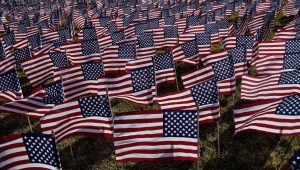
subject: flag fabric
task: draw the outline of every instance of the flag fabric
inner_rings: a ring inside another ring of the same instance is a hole
[[[294,154],[288,161],[280,170],[290,170],[297,169],[299,168],[300,160],[300,150],[297,150]]]
[[[142,104],[149,104],[153,103],[153,101],[156,95],[155,92],[155,81],[154,70],[152,66],[148,67],[146,67],[135,69],[131,71],[128,73],[115,76],[108,75],[102,76],[99,77],[99,91],[102,92],[106,90],[107,88],[109,95],[110,98],[119,98],[131,101],[135,103]]]
[[[274,134],[282,136],[288,136],[295,135],[299,134],[299,125],[298,127],[299,112],[298,110],[300,97],[298,93],[294,95],[292,95],[282,98],[284,99],[276,99],[264,100],[260,102],[257,102],[236,107],[234,109],[235,133],[246,131],[251,131],[265,133],[270,134]]]
[[[280,71],[277,73],[264,75],[256,76],[243,75],[242,81],[241,92],[241,99],[248,100],[260,100],[271,99],[282,98],[291,95],[300,93],[299,92],[299,73],[300,73],[297,69],[292,71]]]
[[[16,65],[17,67],[21,67],[22,62],[27,59],[31,57],[31,53],[29,48],[27,45],[27,47],[20,49],[15,50],[14,57],[15,55]]]
[[[162,109],[166,109],[187,110],[196,110],[199,106],[199,123],[203,124],[204,123],[208,123],[218,121],[220,116],[219,99],[218,89],[216,83],[216,79],[208,79],[190,87],[174,93],[170,93],[166,95],[161,96],[157,96],[157,101]]]
[[[242,77],[242,75],[247,73],[247,48],[244,46],[240,46],[233,48],[229,50],[228,49],[228,54],[229,58],[231,58],[233,62],[234,66],[235,75],[236,79],[238,79]]]
[[[21,86],[16,72],[14,69],[1,74],[0,75],[0,98],[5,100],[8,102],[14,101],[19,99],[23,97]]]
[[[178,46],[172,50],[173,55],[174,59],[174,61],[178,61],[183,62],[190,64],[195,65],[198,63],[198,58],[199,52],[196,40],[195,39],[186,42]]]
[[[54,169],[58,170],[61,169],[59,154],[57,150],[57,146],[56,143],[55,138],[50,135],[38,133],[25,133],[21,134],[16,134],[9,136],[2,137],[0,140],[1,159],[0,168],[3,169]]]
[[[61,80],[63,85],[65,100],[66,101],[74,100],[81,97],[89,95],[97,95],[98,93],[98,78],[100,75],[104,75],[102,62],[98,60],[99,61],[87,62],[79,65],[75,65],[59,68],[55,71],[54,76],[54,80],[56,81]]]
[[[55,106],[51,111],[46,113],[40,120],[42,132],[46,134],[51,134],[52,129],[54,131],[58,143],[71,136],[79,135],[99,137],[103,137],[112,138],[112,114],[110,108],[109,100],[107,94],[103,95],[84,97],[77,100],[69,101],[61,103]]]
[[[40,54],[40,55],[35,56],[26,60],[22,63],[22,67],[24,70],[32,86],[35,87],[41,84],[47,80],[53,78],[55,69],[57,69],[54,67],[60,68],[65,67],[69,65],[67,57],[65,52],[55,51],[48,51],[50,52]]]
[[[116,158],[117,162],[132,162],[151,161],[171,159],[172,160],[185,160],[196,161],[198,158],[198,146],[197,114],[197,110],[187,110],[183,111],[179,110],[152,110],[148,111],[141,111],[122,113],[117,113],[114,119],[114,142],[116,153]],[[187,121],[181,121],[181,119],[185,120]]]

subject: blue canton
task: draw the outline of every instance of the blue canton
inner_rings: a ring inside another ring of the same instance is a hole
[[[79,105],[81,110],[82,115],[84,118],[96,116],[99,117],[111,117],[111,113],[108,96],[105,94],[106,95],[93,96],[82,98],[78,100]]]
[[[43,86],[44,90],[48,93],[48,96],[44,98],[43,98],[41,102],[47,104],[57,104],[64,101],[64,95],[62,83],[59,81],[57,82],[56,82],[46,85]]]
[[[197,45],[209,45],[211,43],[210,34],[206,33],[196,33],[196,39]]]
[[[118,31],[111,34],[112,43],[115,44],[118,42],[119,42],[125,39],[125,35],[124,31]]]
[[[38,163],[50,165],[56,167],[60,169],[60,163],[55,140],[52,136],[47,134],[31,133],[23,133],[25,134],[21,134],[23,139],[24,146],[25,146],[29,159],[31,163]]]
[[[198,55],[199,51],[198,53],[198,48],[196,40],[192,40],[187,42],[183,44],[182,45],[182,49],[184,53],[185,57],[186,58],[195,57],[193,56]]]
[[[130,16],[131,17],[125,17],[121,20],[123,20],[123,27],[126,27],[124,28],[128,27],[133,20],[134,19]]]
[[[234,67],[233,62],[230,58],[226,58],[221,60],[220,60],[212,64],[213,69],[216,77],[217,82],[218,82],[225,79],[230,78],[234,76]]]
[[[111,23],[107,25],[109,35],[110,34],[111,34],[117,31],[117,26],[116,22],[111,22]]]
[[[300,53],[285,53],[284,55],[283,68],[286,69],[300,69]]]
[[[299,116],[300,114],[300,94],[295,94],[297,95],[293,95],[285,97],[284,97],[282,101],[276,109],[275,114],[284,115],[295,116]]]
[[[205,32],[209,34],[213,34],[218,33],[218,27],[217,23],[207,23],[209,24],[205,24]]]
[[[17,67],[20,67],[22,62],[22,61],[26,60],[26,59],[31,57],[30,51],[28,47],[24,47],[26,48],[23,48],[19,50],[16,51],[14,55],[15,55],[16,63]]]
[[[161,11],[161,18],[165,18],[165,17],[169,16],[169,11],[170,13],[169,9],[165,9]]]
[[[217,103],[219,100],[219,95],[217,85],[215,79],[212,79],[208,80],[198,84],[191,87],[190,88],[191,93],[194,100],[197,105],[200,106]]]
[[[0,91],[10,91],[12,90],[19,91],[21,88],[18,77],[17,78],[17,74],[15,70],[10,70],[12,71],[9,71],[3,74],[0,74]]]
[[[81,65],[82,70],[85,80],[98,80],[98,78],[99,76],[104,74],[103,69],[103,67],[102,62],[90,62],[82,64]]]
[[[4,59],[6,56],[6,54],[2,43],[0,41],[0,59]]]
[[[236,38],[236,46],[246,46],[247,49],[253,49],[253,38],[252,36],[242,35],[237,35]]]
[[[48,20],[44,20],[39,23],[39,24],[42,30],[43,29],[49,29],[49,25]]]
[[[84,40],[91,40],[99,38],[97,36],[97,35],[95,27],[85,27],[87,28],[83,28],[83,36]]]
[[[285,48],[285,52],[288,53],[299,53],[300,51],[300,47],[299,49],[300,44],[300,40],[298,39],[294,40],[290,40],[286,41]]]
[[[135,59],[136,57],[136,50],[135,43],[129,43],[125,44],[120,44],[119,47],[118,51],[118,55],[120,59]]]
[[[222,19],[224,20],[217,21],[218,28],[221,29],[227,29],[228,27],[228,20],[226,19]]]
[[[132,82],[133,92],[138,92],[147,89],[151,89],[154,85],[155,87],[155,83],[154,70],[152,66],[148,66],[150,67],[146,67],[138,69],[133,70],[131,73]]]
[[[231,57],[233,61],[234,64],[244,62],[246,62],[246,48],[244,46],[241,46],[228,50],[228,54],[230,58]]]
[[[145,18],[147,18],[149,13],[149,11],[143,11],[142,13],[142,17]]]
[[[300,148],[297,152],[296,150],[296,154],[295,152],[294,154],[288,161],[289,165],[290,163],[290,169],[288,170],[299,170],[300,166]]]
[[[66,53],[62,52],[49,52],[49,54],[48,52],[49,56],[53,63],[55,67],[61,68],[69,65],[68,64]]]
[[[207,20],[208,22],[212,22],[215,21],[215,16],[213,12],[211,15],[208,15]]]
[[[153,34],[151,33],[146,33],[148,34],[143,34],[138,37],[140,48],[154,47],[154,45]]]
[[[295,39],[300,39],[300,32],[299,30],[296,34]]]
[[[187,26],[190,27],[188,26],[193,26],[198,24],[198,21],[196,20],[198,20],[196,16],[188,16],[186,20],[187,20]]]
[[[173,62],[173,58],[172,53],[164,53],[166,54],[157,55],[153,56],[153,61],[155,64],[155,70],[162,70],[172,68],[174,68]]]
[[[159,19],[157,18],[153,18],[155,19],[148,19],[147,24],[147,29],[155,29],[159,28]]]
[[[178,38],[178,27],[176,26],[168,26],[164,27],[164,38]]]
[[[197,129],[197,111],[195,110],[163,110],[163,131],[164,137],[180,137],[193,138],[197,138],[198,134]]]
[[[202,15],[204,16],[200,16],[198,19],[199,24],[203,25],[207,23],[207,15]]]
[[[100,27],[105,27],[109,24],[107,23],[111,20],[107,17],[102,17],[100,18],[99,19],[100,23]]]
[[[173,14],[172,16],[168,16],[164,18],[165,24],[166,25],[174,25],[175,23],[175,17]]]
[[[281,75],[278,83],[279,85],[282,84],[300,84],[300,72],[299,70],[296,70],[292,71],[281,73]]]
[[[3,39],[7,46],[11,46],[12,45],[16,42],[15,35],[12,30],[11,32],[4,35],[3,38]]]
[[[19,23],[18,26],[18,32],[19,34],[23,34],[27,33],[27,28],[25,24],[26,23]]]
[[[82,47],[82,51],[83,55],[88,55],[98,53],[100,53],[99,45],[98,44],[98,40],[88,40],[84,41],[81,43]]]
[[[31,49],[32,47],[33,49],[39,47],[43,46],[42,45],[41,38],[39,33],[35,33],[37,34],[34,34],[30,36],[28,36],[28,40],[30,45],[31,45]]]
[[[135,34],[138,35],[142,35],[144,32],[145,29],[146,31],[147,27],[147,23],[140,23],[136,25],[135,28]]]

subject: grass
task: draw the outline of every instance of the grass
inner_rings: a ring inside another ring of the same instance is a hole
[[[234,136],[234,124],[232,108],[248,102],[240,99],[240,91],[241,81],[237,79],[237,90],[234,95],[224,96],[220,97],[221,111],[221,119],[219,123],[221,156],[218,157],[217,123],[205,124],[200,126],[201,160],[201,169],[278,169],[283,166],[288,158],[292,155],[294,151],[300,148],[300,136],[288,137],[283,137],[254,133],[245,132],[239,133]],[[183,170],[196,169],[196,163],[187,161],[146,162],[136,163],[128,163],[120,164],[116,163],[112,139],[92,138],[79,136],[69,138],[60,143],[58,147],[60,153],[63,169],[81,170],[85,169],[104,170],[116,170],[120,169],[135,170],[147,169],[156,170]],[[4,113],[0,113],[1,128],[0,137],[10,135],[16,133],[22,133],[30,131],[26,117],[11,115]],[[120,112],[142,110],[159,109],[158,105],[148,106],[142,106],[118,99],[114,99],[111,101],[113,113]],[[33,89],[28,80],[25,73],[21,70],[17,70],[25,97],[29,95]],[[182,82],[179,75],[191,71],[197,67],[181,63],[177,63],[177,70],[179,85],[179,89],[183,88]],[[159,87],[158,94],[160,95],[176,91],[176,86],[173,84]],[[275,27],[283,27],[290,19],[286,19],[280,11],[275,20]],[[40,132],[40,126],[37,119],[31,119],[34,132]],[[213,52],[217,52],[221,50],[221,44],[215,44],[211,46]],[[256,71],[254,67],[249,66],[248,73],[251,75],[256,75]],[[156,53],[161,54],[167,51],[167,49],[162,49]],[[71,146],[75,157],[72,158],[70,152]],[[51,83],[54,80],[48,80],[45,84]],[[6,101],[0,100],[0,105]],[[272,31],[274,35],[276,30],[272,30]]]

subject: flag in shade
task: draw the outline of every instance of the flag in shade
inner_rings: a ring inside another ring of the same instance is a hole
[[[14,101],[23,97],[22,92],[22,91],[18,77],[16,72],[13,68],[13,70],[11,70],[2,74],[0,74],[0,97],[1,99],[5,99],[8,102]]]
[[[38,31],[38,33],[28,36],[28,41],[30,45],[31,49],[34,49],[38,47],[41,47],[42,45],[40,33]]]
[[[104,74],[103,70],[103,66],[101,61],[95,61],[91,62],[88,62],[78,65],[71,66],[60,68],[56,70],[54,76],[54,80],[56,81],[61,79],[62,80],[65,99],[65,101],[73,100],[84,96],[91,95],[97,95],[98,93],[98,78],[99,76]]]
[[[296,135],[300,134],[299,123],[298,124],[300,118],[299,114],[300,94],[296,94],[285,97],[281,99],[276,99],[264,100],[260,102],[257,102],[236,107],[234,109],[235,133],[243,131],[252,131],[270,134],[276,134],[282,136]]]
[[[206,123],[218,121],[220,116],[219,99],[219,94],[218,89],[216,84],[216,80],[210,79],[201,82],[186,89],[173,93],[161,96],[157,96],[157,100],[159,104],[162,109],[166,109],[187,110],[196,110],[199,106],[199,123]]]
[[[131,71],[128,73],[116,76],[107,75],[99,77],[99,89],[101,93],[107,89],[108,89],[109,97],[114,98],[119,98],[124,99],[140,104],[148,104],[153,103],[153,100],[156,95],[155,92],[155,81],[154,70],[152,66],[148,67],[146,67],[135,69]]]
[[[4,35],[3,34],[3,39],[7,46],[11,46],[12,45],[16,42],[16,38],[14,33],[15,32],[11,31],[9,32]]]
[[[199,52],[196,40],[195,39],[186,42],[180,45],[173,49],[172,53],[175,61],[179,61],[184,62],[195,65],[198,63],[198,58]]]
[[[20,99],[10,102],[5,104],[0,107],[0,111],[2,112],[24,116],[32,117],[35,118],[39,118],[43,117],[45,113],[51,109],[54,105],[54,103],[48,103],[46,99],[49,95],[48,94],[45,90],[41,88],[36,88],[28,98]],[[52,93],[49,94],[52,95]]]
[[[117,162],[129,162],[152,161],[171,159],[172,160],[185,160],[196,161],[198,158],[198,143],[197,139],[198,135],[197,128],[197,110],[187,110],[183,111],[179,110],[151,110],[149,111],[141,111],[122,113],[117,113],[114,119],[114,142]]]
[[[29,47],[27,45],[27,47],[20,49],[16,49],[15,53],[14,54],[16,62],[16,66],[19,67],[20,67],[23,61],[31,57],[31,55]]]
[[[75,100],[62,103],[55,106],[51,111],[46,113],[44,117],[40,119],[42,132],[46,134],[51,134],[52,129],[55,133],[57,142],[61,142],[68,137],[78,135],[90,136],[101,137],[105,137],[112,138],[112,114],[110,108],[108,96],[106,95],[92,96],[86,97]]]
[[[299,169],[300,163],[300,150],[297,150],[294,154],[288,161],[280,170],[295,170]]]
[[[84,27],[82,31],[83,31],[83,39],[85,40],[89,40],[98,39],[95,27]]]
[[[291,95],[300,93],[300,71],[298,70],[292,70],[294,71],[283,72],[281,71],[277,73],[264,75],[255,76],[243,75],[242,79],[241,94],[241,99],[248,100],[262,100],[269,99],[282,98]]]
[[[22,67],[24,70],[32,86],[35,87],[41,84],[47,80],[51,78],[53,78],[54,70],[55,72],[55,67],[61,68],[62,67],[68,66],[68,60],[65,52],[55,51],[48,51],[50,52],[40,54],[30,58],[26,60],[22,63]]]
[[[24,133],[22,134],[16,134],[9,136],[7,136],[0,138],[0,151],[1,158],[0,169],[57,169],[57,170],[61,169],[61,165],[56,143],[55,138],[50,135],[46,134],[36,133]]]

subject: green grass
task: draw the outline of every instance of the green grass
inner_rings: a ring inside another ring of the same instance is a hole
[[[217,127],[216,123],[200,125],[201,160],[201,169],[241,169],[245,170],[249,169],[279,169],[293,153],[296,150],[300,148],[300,136],[290,137],[281,137],[256,133],[242,132],[233,136],[234,132],[234,124],[232,108],[249,102],[240,99],[240,91],[241,81],[237,80],[237,90],[234,95],[224,96],[220,97],[221,110],[220,133],[220,142],[221,154],[219,158],[218,153]],[[63,169],[81,170],[85,169],[106,170],[115,170],[119,169],[134,170],[178,170],[183,170],[196,169],[196,163],[188,161],[147,162],[118,164],[115,160],[114,148],[112,139],[107,139],[83,137],[71,137],[62,142],[58,146],[61,158]],[[30,131],[26,117],[11,115],[4,113],[0,113],[0,137],[10,135],[16,133],[22,133]],[[143,110],[158,109],[159,107],[156,103],[151,106],[141,106],[119,99],[114,99],[111,101],[113,113],[120,112]],[[25,97],[29,95],[33,89],[28,80],[25,73],[21,70],[17,70]],[[183,89],[182,81],[179,75],[193,70],[197,67],[181,63],[177,63],[177,72],[179,84],[179,88]],[[175,84],[160,86],[157,93],[160,95],[177,91]],[[282,11],[276,16],[275,27],[282,27],[290,20],[281,15]],[[31,119],[34,128],[34,132],[40,132],[40,126],[37,119]],[[213,52],[217,52],[221,50],[221,44],[215,44],[211,46]],[[254,67],[249,66],[248,73],[251,75],[256,75],[256,71]],[[161,54],[167,51],[168,49],[157,50],[157,54]],[[71,157],[70,150],[71,145],[74,154],[74,158]],[[54,80],[47,80],[45,84],[51,83]],[[0,105],[6,102],[0,99]],[[272,34],[268,36],[272,39]]]

